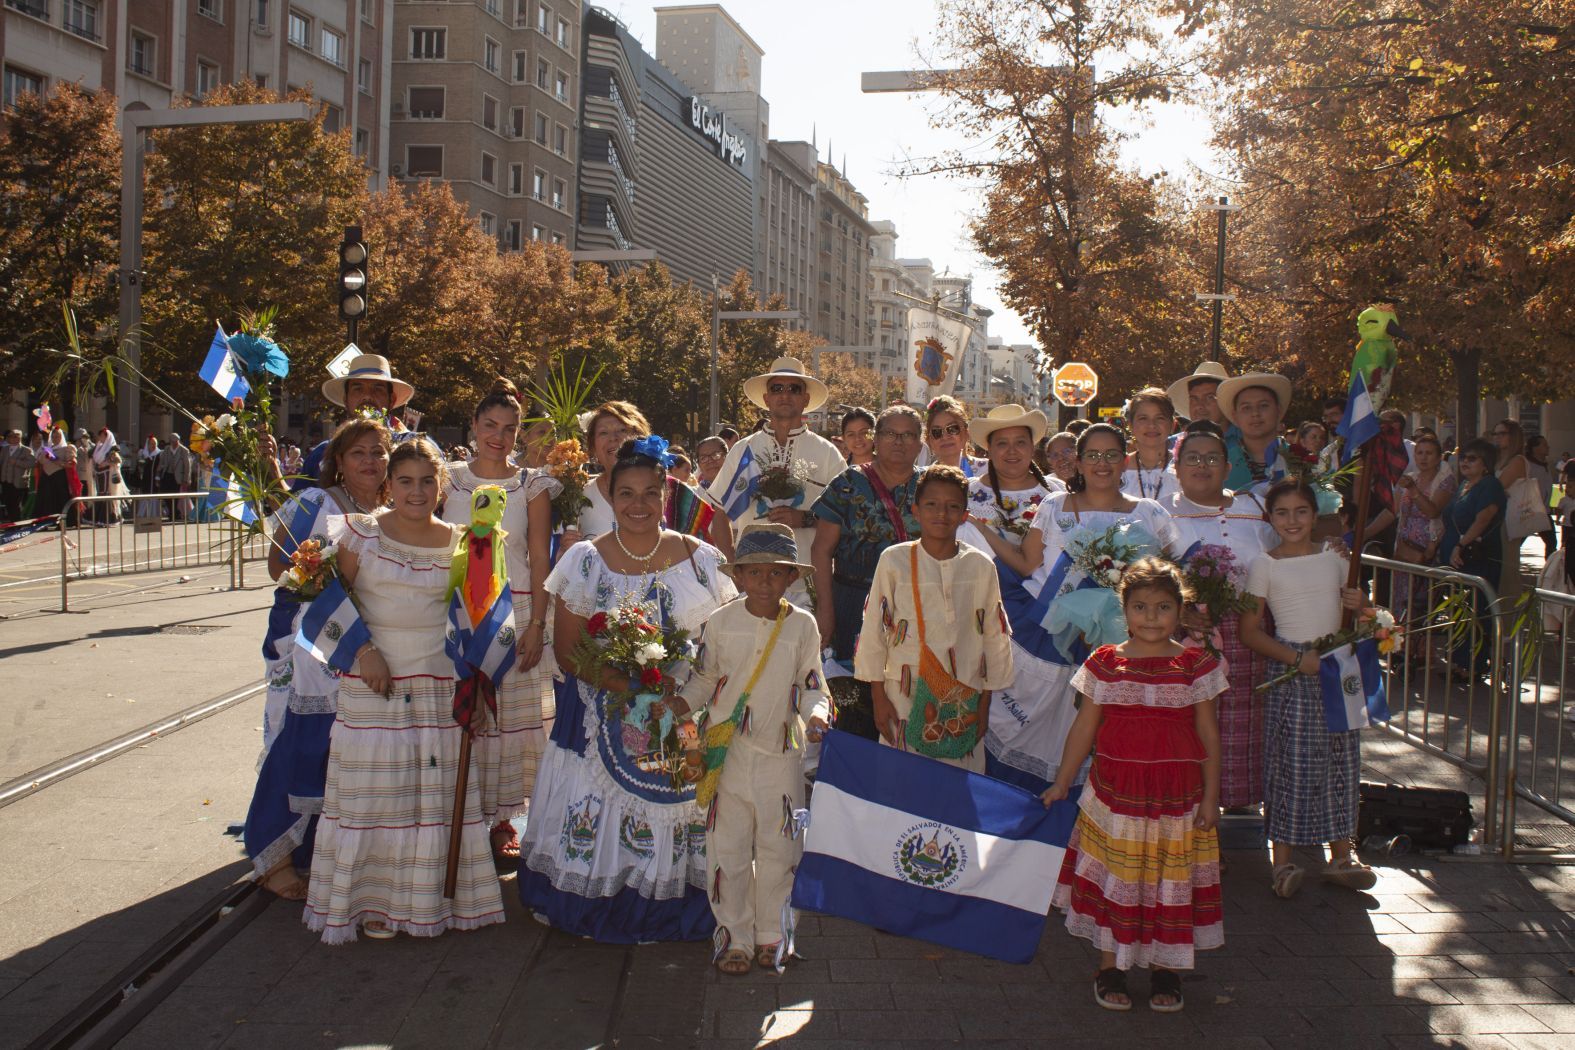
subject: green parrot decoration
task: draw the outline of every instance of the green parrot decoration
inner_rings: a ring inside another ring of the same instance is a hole
[[[452,561],[448,594],[459,591],[472,625],[478,625],[508,581],[504,543],[506,533],[501,524],[507,502],[507,492],[497,485],[481,485],[472,493],[470,524],[461,539]]]
[[[1371,305],[1358,315],[1357,326],[1360,339],[1352,364],[1352,373],[1362,372],[1375,415],[1380,412],[1389,392],[1398,355],[1394,341],[1396,337],[1407,338],[1394,312]]]

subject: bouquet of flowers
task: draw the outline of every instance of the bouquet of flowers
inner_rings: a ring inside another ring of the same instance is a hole
[[[1070,560],[1070,568],[1083,575],[1079,583],[1064,582],[1050,606],[1043,624],[1062,653],[1071,656],[1079,640],[1091,647],[1125,641],[1127,634],[1120,603],[1114,591],[1127,567],[1142,558],[1161,554],[1163,549],[1158,540],[1140,522],[1112,525],[1101,532],[1088,528],[1078,529],[1070,535],[1062,558]]]
[[[293,601],[310,602],[321,594],[337,575],[336,553],[337,547],[317,539],[306,539],[301,542],[290,558],[290,568],[280,577],[279,585]]]
[[[1255,600],[1244,592],[1245,573],[1231,548],[1216,544],[1198,544],[1184,558],[1183,575],[1194,596],[1192,605],[1207,621],[1210,629],[1209,648],[1217,653],[1219,644],[1213,635],[1227,617],[1247,611],[1256,606]]]
[[[526,427],[541,423],[548,423],[553,443],[546,456],[546,472],[561,484],[561,489],[550,501],[558,519],[565,528],[577,529],[581,513],[591,503],[585,493],[592,479],[585,466],[589,458],[581,442],[579,421],[589,403],[592,390],[605,367],[599,366],[588,379],[584,376],[585,363],[582,359],[574,377],[568,377],[566,369],[555,370],[543,381],[530,383],[530,395],[542,408],[542,416],[524,421]]]
[[[1321,658],[1331,655],[1344,646],[1372,638],[1377,639],[1379,654],[1390,655],[1404,647],[1405,628],[1397,622],[1391,611],[1380,607],[1369,607],[1358,613],[1351,626],[1318,638],[1309,644],[1309,649],[1318,653]],[[1261,692],[1292,679],[1300,672],[1293,668],[1256,686],[1255,691]]]
[[[810,465],[802,459],[773,464],[762,470],[756,482],[755,495],[771,506],[791,505],[802,495],[811,473]]]
[[[1079,534],[1071,538],[1067,548],[1072,551],[1073,566],[1102,588],[1114,589],[1119,583],[1122,574],[1128,566],[1144,557],[1159,553],[1159,543],[1141,525],[1129,524],[1111,526],[1098,535]]]

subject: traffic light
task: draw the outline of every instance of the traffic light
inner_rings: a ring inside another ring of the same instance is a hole
[[[345,227],[344,238],[339,248],[338,308],[340,317],[349,323],[353,342],[356,326],[366,316],[369,253],[365,244],[361,239],[361,228],[357,226]]]

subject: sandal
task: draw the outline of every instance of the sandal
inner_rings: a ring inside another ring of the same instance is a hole
[[[1274,868],[1271,875],[1273,892],[1282,899],[1289,899],[1295,896],[1300,887],[1305,874],[1302,868],[1293,863],[1287,863]]]
[[[509,822],[502,822],[494,827],[490,834],[494,862],[501,865],[516,862],[520,859],[520,842],[517,830]]]
[[[1324,871],[1325,880],[1354,890],[1363,891],[1373,888],[1377,881],[1376,873],[1369,867],[1363,864],[1355,856],[1347,856]]]
[[[1173,1013],[1182,1011],[1184,1007],[1184,997],[1182,993],[1180,976],[1174,971],[1163,969],[1154,969],[1151,976],[1151,988],[1148,1004],[1151,1011],[1162,1013]],[[1169,1003],[1160,1003],[1155,1000],[1162,996],[1168,996],[1173,1000]]]
[[[1104,1009],[1121,1012],[1129,1011],[1132,1005],[1127,988],[1125,972],[1115,967],[1096,971],[1094,982],[1094,995],[1096,1003]],[[1126,1002],[1115,1001],[1109,997],[1115,994],[1119,994],[1127,996]]]
[[[715,967],[723,974],[733,976],[745,976],[751,971],[751,961],[748,953],[739,948],[730,948],[717,960]]]
[[[779,942],[766,945],[757,946],[755,955],[757,964],[761,969],[776,970],[776,958]]]
[[[260,881],[261,887],[282,900],[293,901],[304,901],[308,894],[308,885],[291,866],[286,865],[271,872]]]
[[[361,927],[361,932],[370,939],[389,940],[396,937],[396,931],[385,922],[378,920],[363,920]]]

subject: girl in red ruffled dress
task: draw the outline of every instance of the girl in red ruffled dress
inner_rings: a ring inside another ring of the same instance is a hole
[[[1133,965],[1152,968],[1149,1005],[1155,1012],[1177,1012],[1184,1006],[1178,970],[1193,968],[1194,952],[1223,944],[1218,838],[1220,753],[1215,700],[1228,686],[1221,660],[1203,648],[1186,648],[1174,641],[1187,592],[1179,570],[1166,561],[1145,558],[1126,570],[1119,588],[1130,640],[1096,649],[1071,680],[1080,697],[1079,713],[1067,739],[1057,780],[1042,796],[1047,804],[1067,797],[1074,776],[1092,749],[1096,753],[1055,891],[1054,904],[1066,911],[1068,931],[1091,942],[1102,952],[1094,996],[1101,1007],[1122,1011],[1131,1009],[1125,974]]]

